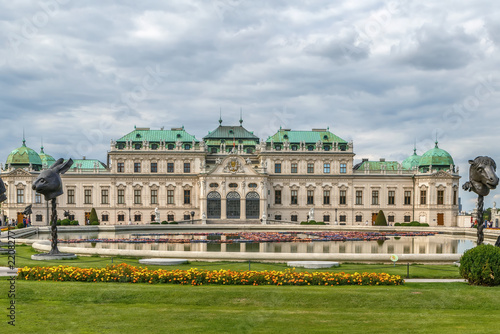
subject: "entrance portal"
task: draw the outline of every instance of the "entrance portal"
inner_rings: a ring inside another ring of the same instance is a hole
[[[207,196],[207,218],[212,219],[220,219],[221,217],[221,196],[218,192],[214,191],[211,191]]]
[[[240,206],[240,196],[238,193],[233,191],[234,192],[230,192],[227,194],[226,211],[226,215],[228,219],[239,219],[241,211]]]

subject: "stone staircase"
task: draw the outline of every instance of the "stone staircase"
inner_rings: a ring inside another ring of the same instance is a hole
[[[260,219],[248,219],[244,220],[224,219],[225,220],[219,219],[209,219],[211,220],[207,220],[207,224],[218,224],[237,225],[260,225],[261,223]]]

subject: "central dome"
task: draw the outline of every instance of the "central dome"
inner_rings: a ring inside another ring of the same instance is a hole
[[[402,163],[402,168],[408,170],[413,170],[419,166],[421,158],[422,157],[416,154],[416,149],[414,149],[414,151],[413,155],[405,159]]]

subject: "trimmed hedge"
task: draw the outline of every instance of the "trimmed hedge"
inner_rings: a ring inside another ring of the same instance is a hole
[[[500,285],[500,248],[490,245],[483,244],[477,247],[467,250],[460,259],[460,275],[472,285],[494,286]]]
[[[17,227],[18,229],[23,228],[25,227],[23,222],[21,222],[17,224]]]
[[[310,220],[312,221],[303,221],[299,224],[304,225],[327,225],[323,222],[318,222],[314,220]]]
[[[89,224],[92,225],[100,225],[100,222],[98,221],[93,221]]]
[[[413,222],[407,223],[395,223],[394,226],[410,226],[423,227],[427,227],[430,225],[427,223],[421,223],[414,221]]]
[[[161,223],[154,221],[156,222],[152,222],[149,224],[156,224],[154,225],[159,224]]]
[[[384,213],[381,209],[377,215],[374,225],[377,226],[388,226],[386,218]]]

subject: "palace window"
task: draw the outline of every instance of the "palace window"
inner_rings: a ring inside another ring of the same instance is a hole
[[[395,216],[393,215],[389,215],[388,217],[388,221],[389,223],[393,223],[395,220]]]
[[[437,204],[439,205],[443,205],[444,203],[444,190],[438,190],[437,193]]]
[[[407,215],[405,215],[404,218],[404,222],[410,222],[411,220],[411,216]]]
[[[17,203],[24,203],[24,189],[17,189]]]
[[[191,194],[190,190],[184,190],[184,204],[189,204],[191,203],[190,198],[190,194]]]
[[[35,203],[40,204],[41,202],[41,194],[37,193],[35,193]]]
[[[341,163],[340,166],[340,173],[347,173],[347,164],[345,163]]]
[[[375,190],[373,190],[372,193],[372,205],[378,205],[379,203],[379,191]]]
[[[291,215],[291,221],[296,221],[294,222],[298,221],[298,216],[296,215]]]
[[[109,221],[109,216],[104,214],[101,216],[101,221],[105,222]]]
[[[453,195],[453,205],[457,205],[457,190],[454,190]]]
[[[357,190],[356,193],[356,205],[362,205],[363,203],[362,199],[363,193],[361,190]]]
[[[298,173],[298,164],[296,163],[291,163],[291,173]]]
[[[156,162],[152,162],[151,165],[151,173],[157,173],[158,169],[157,163]]]
[[[84,192],[84,204],[92,204],[92,198],[91,193],[92,193],[91,189],[85,189]]]
[[[120,204],[125,204],[124,198],[125,196],[125,190],[123,189],[118,189],[117,196],[117,203]]]
[[[341,205],[345,205],[346,203],[346,190],[340,190],[339,193],[339,204]]]
[[[313,151],[314,150],[314,146],[313,145],[309,145],[308,147],[307,145],[307,150],[309,151]]]
[[[135,214],[134,217],[134,221],[136,222],[140,222],[142,217],[141,218],[141,214]]]
[[[75,190],[73,189],[68,189],[67,192],[67,204],[75,204]]]
[[[342,222],[344,222],[345,224],[346,220],[346,215],[340,215],[339,217],[339,221]]]
[[[314,163],[308,163],[307,166],[307,173],[314,173]]]
[[[275,173],[281,173],[281,163],[275,163]]]
[[[101,203],[104,204],[109,204],[109,198],[108,193],[109,195],[109,190],[107,189],[101,189]]]
[[[406,205],[410,205],[411,203],[411,191],[404,191],[404,204]]]
[[[388,191],[388,205],[395,205],[395,191],[394,191],[390,190],[392,191]]]
[[[117,165],[117,172],[119,173],[123,173],[125,169],[124,166],[124,162],[118,162]]]
[[[362,215],[356,215],[355,217],[355,221],[358,222],[362,222]]]
[[[151,204],[158,204],[158,190],[156,189],[151,189]]]
[[[323,221],[326,222],[330,222],[330,215],[324,215],[323,217]]]
[[[134,189],[134,204],[141,204],[141,189]]]
[[[125,215],[123,214],[118,214],[117,216],[117,220],[120,221],[125,221]]]
[[[174,163],[170,162],[168,163],[167,164],[167,173],[174,173]]]
[[[298,191],[296,190],[291,190],[291,204],[298,204]]]
[[[173,145],[175,144],[168,144],[167,148],[169,149],[167,150],[173,150],[175,146]]]
[[[323,193],[323,204],[325,205],[329,205],[330,203],[330,190],[324,190]]]
[[[169,214],[167,216],[167,221],[170,221],[168,222],[173,221],[174,221],[175,217],[173,216],[175,215]]]
[[[174,204],[174,190],[167,190],[167,204]]]
[[[298,146],[296,145],[292,145],[292,147],[291,145],[292,151],[297,151],[298,150]]]
[[[325,174],[329,174],[330,172],[330,163],[324,163],[324,172]]]
[[[134,165],[134,173],[140,173],[141,171],[141,163],[139,162],[135,162]]]
[[[275,190],[275,204],[282,204],[281,191],[282,190]]]
[[[35,216],[37,217],[34,219],[38,222],[44,221],[43,220],[43,216],[39,214]]]
[[[279,220],[278,221],[282,219],[281,215],[275,215],[275,220]]]
[[[314,204],[314,190],[307,190],[307,204]]]
[[[185,144],[184,147],[185,150],[190,150],[191,149],[191,145],[189,144]]]
[[[186,163],[184,163],[184,173],[190,173],[190,163],[188,162]]]
[[[142,145],[140,144],[135,144],[134,147],[136,150],[140,150]]]
[[[420,204],[422,205],[426,205],[426,202],[427,194],[426,190],[421,190],[420,193]]]
[[[185,214],[183,217],[183,220],[188,221],[191,219],[190,215],[189,214]]]

